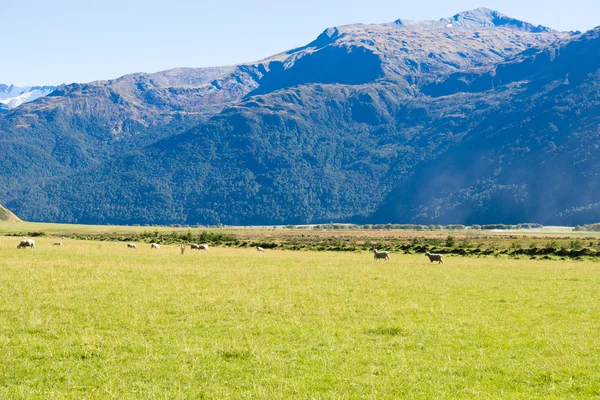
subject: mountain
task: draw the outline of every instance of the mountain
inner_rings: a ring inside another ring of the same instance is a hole
[[[342,221],[511,223],[523,221],[577,223],[594,215],[600,196],[593,179],[598,166],[593,150],[597,147],[598,85],[597,30],[581,35],[559,32],[512,19],[487,9],[478,9],[439,21],[413,22],[400,20],[382,25],[352,25],[328,29],[309,45],[251,64],[235,67],[232,71],[249,71],[247,84],[238,86],[238,96],[227,97],[231,90],[221,85],[225,102],[201,118],[166,132],[139,123],[133,135],[130,126],[116,132],[102,127],[106,149],[90,163],[51,170],[47,165],[35,176],[9,182],[15,190],[0,193],[0,198],[27,219],[87,223],[193,223],[262,224]],[[109,92],[116,90],[114,81],[91,84],[94,91],[59,92],[37,103],[31,114],[42,127],[57,126],[48,119],[47,106],[95,100],[100,122]],[[135,86],[136,112],[155,110],[157,87],[147,91]],[[44,149],[46,159],[65,165],[50,146]],[[174,103],[163,100],[164,107],[154,114],[159,119]],[[123,113],[115,121],[135,113],[128,107],[115,108]],[[94,106],[77,113],[86,122]],[[85,138],[90,132],[82,128],[77,139]],[[140,74],[119,79],[139,81]],[[8,118],[25,118],[21,111]],[[60,126],[68,125],[73,117],[69,116]],[[99,86],[108,92],[99,97]],[[129,144],[115,151],[121,141]],[[23,132],[33,132],[31,123]]]
[[[54,86],[35,86],[17,87],[13,85],[0,84],[0,113],[17,107],[24,103],[31,102],[38,98],[45,96],[54,91],[58,87]]]
[[[574,224],[598,220],[600,213],[600,159],[596,153],[600,145],[600,27],[558,46],[525,52],[511,61],[483,70],[454,74],[424,88],[423,92],[439,100],[465,104],[477,104],[483,97],[488,104],[493,101],[500,105],[465,133],[459,144],[451,147],[438,158],[417,167],[412,178],[403,182],[402,187],[394,191],[386,203],[372,218],[378,220],[407,219],[440,223],[457,220],[467,224],[482,221],[538,221],[548,224]]]
[[[442,74],[501,62],[528,48],[550,44],[569,35],[547,29],[533,33],[526,23],[494,26],[495,14],[486,10],[476,10],[453,17],[460,20],[471,19],[470,28],[457,27],[431,29],[432,23],[423,23],[430,28],[408,27],[396,22],[377,25],[350,25],[325,30],[316,40],[306,46],[276,55],[260,62],[221,68],[182,68],[151,74],[137,73],[112,80],[62,86],[49,95],[5,113],[0,119],[0,171],[8,171],[0,176],[0,200],[5,203],[28,196],[29,192],[132,151],[136,151],[160,140],[180,134],[248,98],[304,85],[329,84],[354,86],[388,82],[401,88],[400,96],[411,97],[418,93],[418,88]]]
[[[529,23],[512,18],[497,11],[483,7],[473,10],[464,12],[457,14],[450,18],[445,18],[435,21],[416,21],[397,19],[395,23],[402,26],[430,30],[437,30],[451,28],[479,29],[482,28],[509,27],[519,31],[533,32],[537,33],[548,32],[556,32],[552,29],[541,25],[535,26]]]
[[[168,136],[181,133],[216,114],[226,105],[238,101],[256,86],[256,81],[262,74],[257,66],[239,66],[234,67],[195,69],[182,68],[151,74],[138,73],[107,81],[99,81],[83,84],[63,85],[48,95],[33,102],[25,104],[0,116],[0,170],[11,172],[0,175],[0,200],[7,202],[22,195],[23,191],[92,167],[111,158],[147,145]]]
[[[543,27],[533,28],[530,24],[510,19],[488,9],[478,9],[458,14],[447,20],[418,22],[398,20],[392,23],[375,25],[351,25],[327,29],[313,42],[304,47],[267,59],[269,71],[259,82],[260,87],[250,95],[262,94],[296,85],[315,83],[359,85],[384,79],[418,86],[443,74],[501,62],[529,48],[547,45],[569,37],[569,33],[559,32]],[[455,21],[454,25],[445,22]],[[504,19],[511,23],[503,23]]]
[[[18,222],[21,221],[18,217],[9,210],[4,207],[0,204],[0,221]]]

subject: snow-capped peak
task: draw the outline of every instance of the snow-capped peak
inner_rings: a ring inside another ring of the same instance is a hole
[[[535,25],[509,17],[497,11],[486,8],[479,8],[472,10],[459,13],[449,18],[443,18],[439,20],[425,21],[417,21],[398,19],[394,23],[399,26],[429,30],[445,29],[454,27],[457,28],[476,29],[485,28],[504,27],[522,31],[535,32],[553,32],[553,30],[541,25]]]
[[[19,87],[12,85],[0,84],[0,104],[4,105],[4,108],[12,109],[17,107],[24,103],[26,103],[47,95],[54,91],[58,87],[54,86],[29,86]]]

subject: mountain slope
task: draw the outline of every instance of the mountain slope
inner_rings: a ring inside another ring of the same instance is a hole
[[[458,14],[451,18],[438,21],[408,21],[398,20],[392,23],[368,25],[358,24],[326,29],[316,40],[304,47],[264,60],[270,71],[259,81],[260,87],[251,94],[261,94],[295,85],[311,83],[366,84],[382,78],[394,81],[402,80],[418,86],[443,74],[464,70],[479,66],[493,65],[506,60],[529,48],[544,46],[569,37],[569,33],[559,32],[540,26],[535,28],[530,24],[503,16],[497,12],[483,8]],[[454,21],[453,25],[445,22]]]
[[[0,199],[6,202],[21,195],[23,191],[95,165],[112,157],[147,145],[168,136],[180,133],[219,112],[228,104],[237,102],[255,86],[260,73],[256,67],[239,67],[196,69],[183,68],[152,74],[132,74],[110,81],[99,81],[86,84],[75,84],[62,86],[47,96],[0,115],[0,170],[8,172],[0,175]]]
[[[0,206],[0,221],[16,222],[20,222],[21,220],[13,213],[12,212],[1,205]]]
[[[520,56],[513,62],[499,65],[486,72],[455,75],[424,90],[448,101],[471,102],[483,96],[512,96],[511,100],[479,123],[458,146],[452,148],[439,158],[417,168],[414,177],[393,193],[374,218],[383,221],[390,218],[404,220],[442,223],[452,221],[471,223],[478,221],[512,223],[519,221],[537,221],[550,224],[575,224],[598,219],[600,215],[600,159],[597,154],[600,143],[600,51],[600,27],[556,48],[548,48]]]

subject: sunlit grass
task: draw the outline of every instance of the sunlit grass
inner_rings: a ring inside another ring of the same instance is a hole
[[[66,240],[64,247],[52,247],[53,238],[37,238],[38,250],[16,250],[17,238],[0,238],[0,398],[390,398],[590,398],[600,396],[600,269],[597,263],[447,257],[445,266],[430,265],[425,256],[392,254],[391,262],[375,262],[369,253],[295,252],[213,248],[208,252],[181,252],[177,246],[164,246],[158,252],[145,245],[137,250],[127,249],[123,243]]]

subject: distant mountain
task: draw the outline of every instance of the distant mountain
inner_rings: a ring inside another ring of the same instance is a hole
[[[183,94],[178,101],[186,104],[178,112],[186,118],[172,119],[168,129],[158,121],[154,129],[142,115],[161,121],[174,105],[169,84],[137,85],[150,75],[138,74],[110,81],[77,86],[73,92],[59,92],[31,105],[30,111],[7,114],[0,122],[9,121],[6,139],[21,131],[22,142],[45,135],[52,146],[35,141],[26,153],[33,168],[4,180],[11,189],[0,194],[0,198],[27,219],[88,223],[193,223],[262,224],[342,221],[480,223],[504,222],[581,223],[595,217],[600,198],[595,178],[598,116],[598,30],[579,35],[534,26],[486,9],[478,9],[438,21],[419,22],[401,21],[378,25],[352,25],[328,29],[306,46],[252,64],[234,67],[209,84],[222,96],[196,108],[195,119],[188,114],[194,107]],[[54,142],[76,119],[83,128],[71,134],[70,147],[88,145],[89,163],[72,163],[86,157],[60,157],[63,144]],[[9,168],[24,162],[16,157],[0,159]],[[114,92],[129,93],[113,106],[109,100]],[[57,124],[51,108],[65,112]],[[101,144],[89,140],[91,131],[103,140]],[[249,80],[230,79],[240,73]],[[134,120],[146,123],[131,124],[119,122]]]
[[[416,21],[397,19],[395,24],[410,28],[416,29],[435,30],[453,28],[478,29],[482,28],[509,27],[516,30],[522,31],[539,33],[546,32],[556,32],[552,29],[541,25],[535,26],[529,23],[509,17],[497,11],[486,8],[479,8],[474,10],[464,12],[457,14],[450,18],[445,18],[435,21]]]
[[[54,91],[58,87],[54,86],[35,86],[17,87],[13,85],[0,84],[0,112],[12,109],[17,107],[24,103],[30,102],[38,98],[45,96]]]

